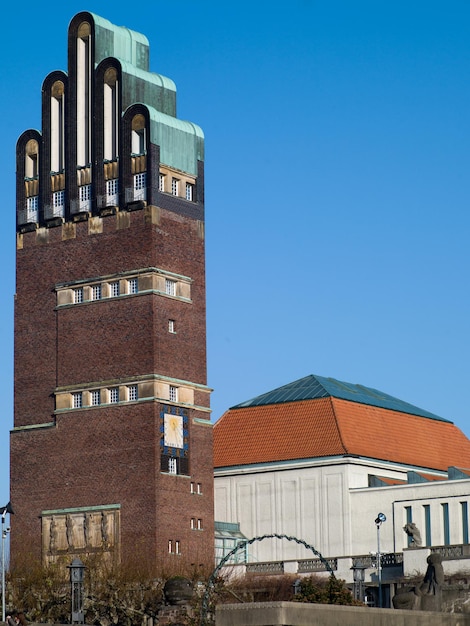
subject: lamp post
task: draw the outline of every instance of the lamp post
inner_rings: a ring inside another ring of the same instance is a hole
[[[79,558],[74,558],[70,566],[66,566],[70,569],[71,595],[71,613],[72,615],[71,624],[84,624],[83,597],[83,588],[84,572],[85,566]]]
[[[5,506],[0,508],[1,519],[2,525],[2,587],[2,621],[5,622],[6,611],[5,610],[5,540],[7,536],[10,531],[9,527],[5,528],[5,520],[7,513],[11,515],[14,513],[10,502]]]
[[[353,590],[353,595],[354,599],[359,601],[364,602],[364,591],[365,573],[365,569],[368,567],[360,561],[355,561],[351,568],[353,571],[353,579],[354,583]]]
[[[383,513],[379,513],[375,521],[376,526],[377,530],[377,568],[378,580],[379,602],[379,608],[382,608],[382,568],[381,563],[380,540],[380,528],[382,523],[386,521],[386,517]]]

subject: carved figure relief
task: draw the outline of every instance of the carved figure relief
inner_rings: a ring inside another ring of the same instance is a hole
[[[119,548],[119,509],[108,509],[99,511],[73,511],[42,516],[42,541],[44,560],[48,562],[55,562],[58,557],[68,555],[79,555],[95,553],[109,553],[111,560],[115,557]]]

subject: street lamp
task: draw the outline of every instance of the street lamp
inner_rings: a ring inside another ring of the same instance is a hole
[[[70,569],[71,595],[71,609],[72,617],[71,624],[84,624],[83,597],[83,588],[84,572],[85,566],[79,558],[74,558],[70,566],[66,566]]]
[[[364,594],[365,570],[368,567],[360,561],[354,561],[351,568],[353,571],[353,579],[354,583],[353,588],[353,595],[354,599],[359,601],[364,602]]]
[[[383,513],[379,513],[375,521],[377,529],[377,567],[378,579],[379,601],[379,608],[382,608],[382,568],[381,564],[380,541],[380,528],[382,523],[386,521],[386,517]]]
[[[2,621],[5,622],[5,540],[7,536],[10,531],[9,527],[5,528],[5,520],[7,513],[11,515],[14,513],[10,501],[6,506],[0,507],[0,511],[2,526]]]

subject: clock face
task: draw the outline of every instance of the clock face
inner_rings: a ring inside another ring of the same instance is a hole
[[[182,416],[165,414],[164,417],[164,442],[165,446],[183,449],[183,438],[183,420]]]

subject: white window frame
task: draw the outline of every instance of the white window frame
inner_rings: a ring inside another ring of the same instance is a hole
[[[133,186],[134,192],[134,201],[143,200],[144,202],[147,198],[146,190],[147,191],[147,172],[142,172],[134,175],[134,182]]]
[[[176,296],[177,286],[177,281],[170,279],[166,278],[165,281],[165,294],[168,295],[172,296]]]
[[[91,406],[99,406],[101,403],[101,392],[98,388],[98,390],[92,390],[90,396],[91,402]]]
[[[159,176],[159,191],[161,192],[165,192],[165,181],[166,177],[164,174],[160,173]]]
[[[106,197],[107,205],[117,206],[119,203],[119,179],[110,179],[106,181]]]
[[[52,197],[52,209],[53,217],[63,217],[64,213],[65,205],[65,191],[63,190],[53,192]]]
[[[83,396],[82,392],[72,392],[72,408],[82,408],[83,404]]]
[[[39,196],[31,196],[26,199],[26,222],[38,222],[38,218]]]
[[[134,294],[138,293],[138,279],[136,278],[131,278],[127,280],[128,286],[128,294]]]
[[[114,404],[119,402],[119,388],[117,387],[112,387],[108,389],[109,393],[109,402],[110,404]]]
[[[102,288],[101,284],[94,284],[96,285],[92,285],[91,292],[91,299],[94,301],[101,300],[102,296]]]
[[[180,180],[178,178],[172,177],[172,181],[171,190],[172,195],[177,196],[179,195],[179,184]]]
[[[178,402],[178,387],[174,386],[175,385],[170,385],[169,388],[169,400],[172,402]]]
[[[79,186],[79,208],[81,212],[89,212],[91,209],[91,184],[87,184]]]
[[[118,297],[120,294],[120,285],[119,281],[113,281],[109,283],[109,293],[110,297]]]
[[[73,288],[73,300],[74,304],[78,304],[83,302],[84,300],[84,291],[83,287]]]
[[[175,325],[175,320],[171,319],[169,319],[168,322],[168,331],[173,334],[177,333],[176,332]]]
[[[128,401],[137,401],[138,399],[138,386],[136,385],[130,385],[127,387],[128,395]]]
[[[168,462],[168,473],[177,475],[177,459],[173,457],[169,457]]]
[[[185,194],[186,200],[191,201],[193,201],[193,197],[194,193],[193,194],[194,189],[194,185],[188,182],[186,182]]]

